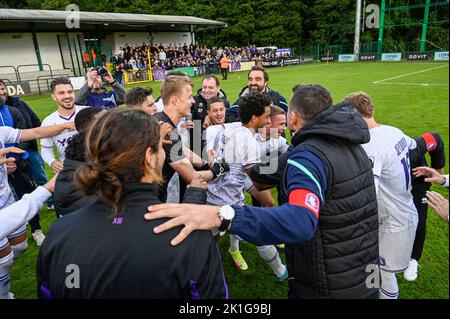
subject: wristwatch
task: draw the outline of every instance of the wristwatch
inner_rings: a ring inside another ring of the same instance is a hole
[[[440,184],[443,186],[448,188],[449,186],[449,180],[448,173],[447,175],[443,175],[444,181],[444,183]]]
[[[235,212],[233,208],[229,205],[224,205],[219,208],[218,213],[219,216],[221,220],[221,223],[218,229],[221,232],[225,232],[228,228],[232,220],[235,216]]]

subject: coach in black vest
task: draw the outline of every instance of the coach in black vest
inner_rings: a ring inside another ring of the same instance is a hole
[[[287,202],[280,206],[271,208],[243,206],[221,207],[188,205],[157,205],[151,208],[145,218],[176,217],[171,223],[154,230],[158,232],[183,223],[186,229],[205,229],[217,227],[221,230],[226,229],[231,233],[258,245],[286,243],[286,256],[289,275],[289,298],[325,299],[336,298],[376,298],[378,291],[378,221],[376,196],[371,164],[361,145],[368,142],[370,137],[368,128],[361,115],[347,103],[333,105],[330,93],[320,85],[297,85],[289,106],[288,119],[290,128],[296,132],[292,140],[293,148],[290,152],[281,178]],[[174,239],[173,244],[179,243],[186,233]]]
[[[286,245],[286,255],[289,274],[294,278],[289,281],[289,298],[376,298],[378,289],[368,289],[366,282],[370,275],[371,267],[378,264],[378,224],[376,196],[371,165],[365,152],[360,145],[368,142],[370,138],[368,130],[361,117],[349,104],[342,103],[324,110],[305,123],[292,139],[293,153],[298,149],[305,148],[315,151],[327,165],[330,172],[324,205],[320,211],[319,223],[314,236],[311,240],[296,244]],[[284,174],[284,178],[290,177]]]

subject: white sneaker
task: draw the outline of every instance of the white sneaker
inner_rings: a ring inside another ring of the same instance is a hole
[[[417,279],[418,273],[418,263],[415,259],[411,259],[409,263],[409,264],[408,268],[404,271],[403,276],[407,281],[414,281]]]
[[[15,295],[11,292],[8,292],[8,299],[15,299],[14,296]]]
[[[33,238],[38,246],[40,247],[45,238],[45,236],[42,231],[43,230],[38,229],[32,234]]]

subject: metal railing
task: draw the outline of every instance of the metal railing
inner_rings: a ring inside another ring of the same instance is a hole
[[[0,66],[0,68],[12,68],[14,71],[15,76],[17,81],[19,81],[18,73],[16,68],[14,66],[10,65],[6,65],[4,66]]]
[[[18,65],[17,68],[17,73],[18,81],[21,81],[20,70],[20,68],[24,67],[37,66],[39,67],[39,64],[27,64],[23,65]],[[48,64],[42,64],[42,66],[48,66],[50,72],[50,76],[53,76],[53,72],[51,66]]]
[[[11,80],[7,79],[2,79],[3,82],[4,80],[4,82],[9,84],[12,85],[13,84]]]

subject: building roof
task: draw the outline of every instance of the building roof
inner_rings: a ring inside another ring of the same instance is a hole
[[[165,26],[165,28],[171,27],[178,31],[182,25],[184,30],[187,26],[191,26],[195,29],[212,28],[216,28],[227,27],[226,23],[218,21],[205,19],[189,16],[157,15],[143,14],[121,13],[90,12],[76,11],[33,10],[18,9],[0,9],[0,22],[7,21],[14,23],[21,23],[25,22],[32,23],[43,23],[64,24],[68,19],[79,18],[80,25],[87,24],[100,24],[107,27],[109,24],[133,27],[146,27],[148,28]]]

